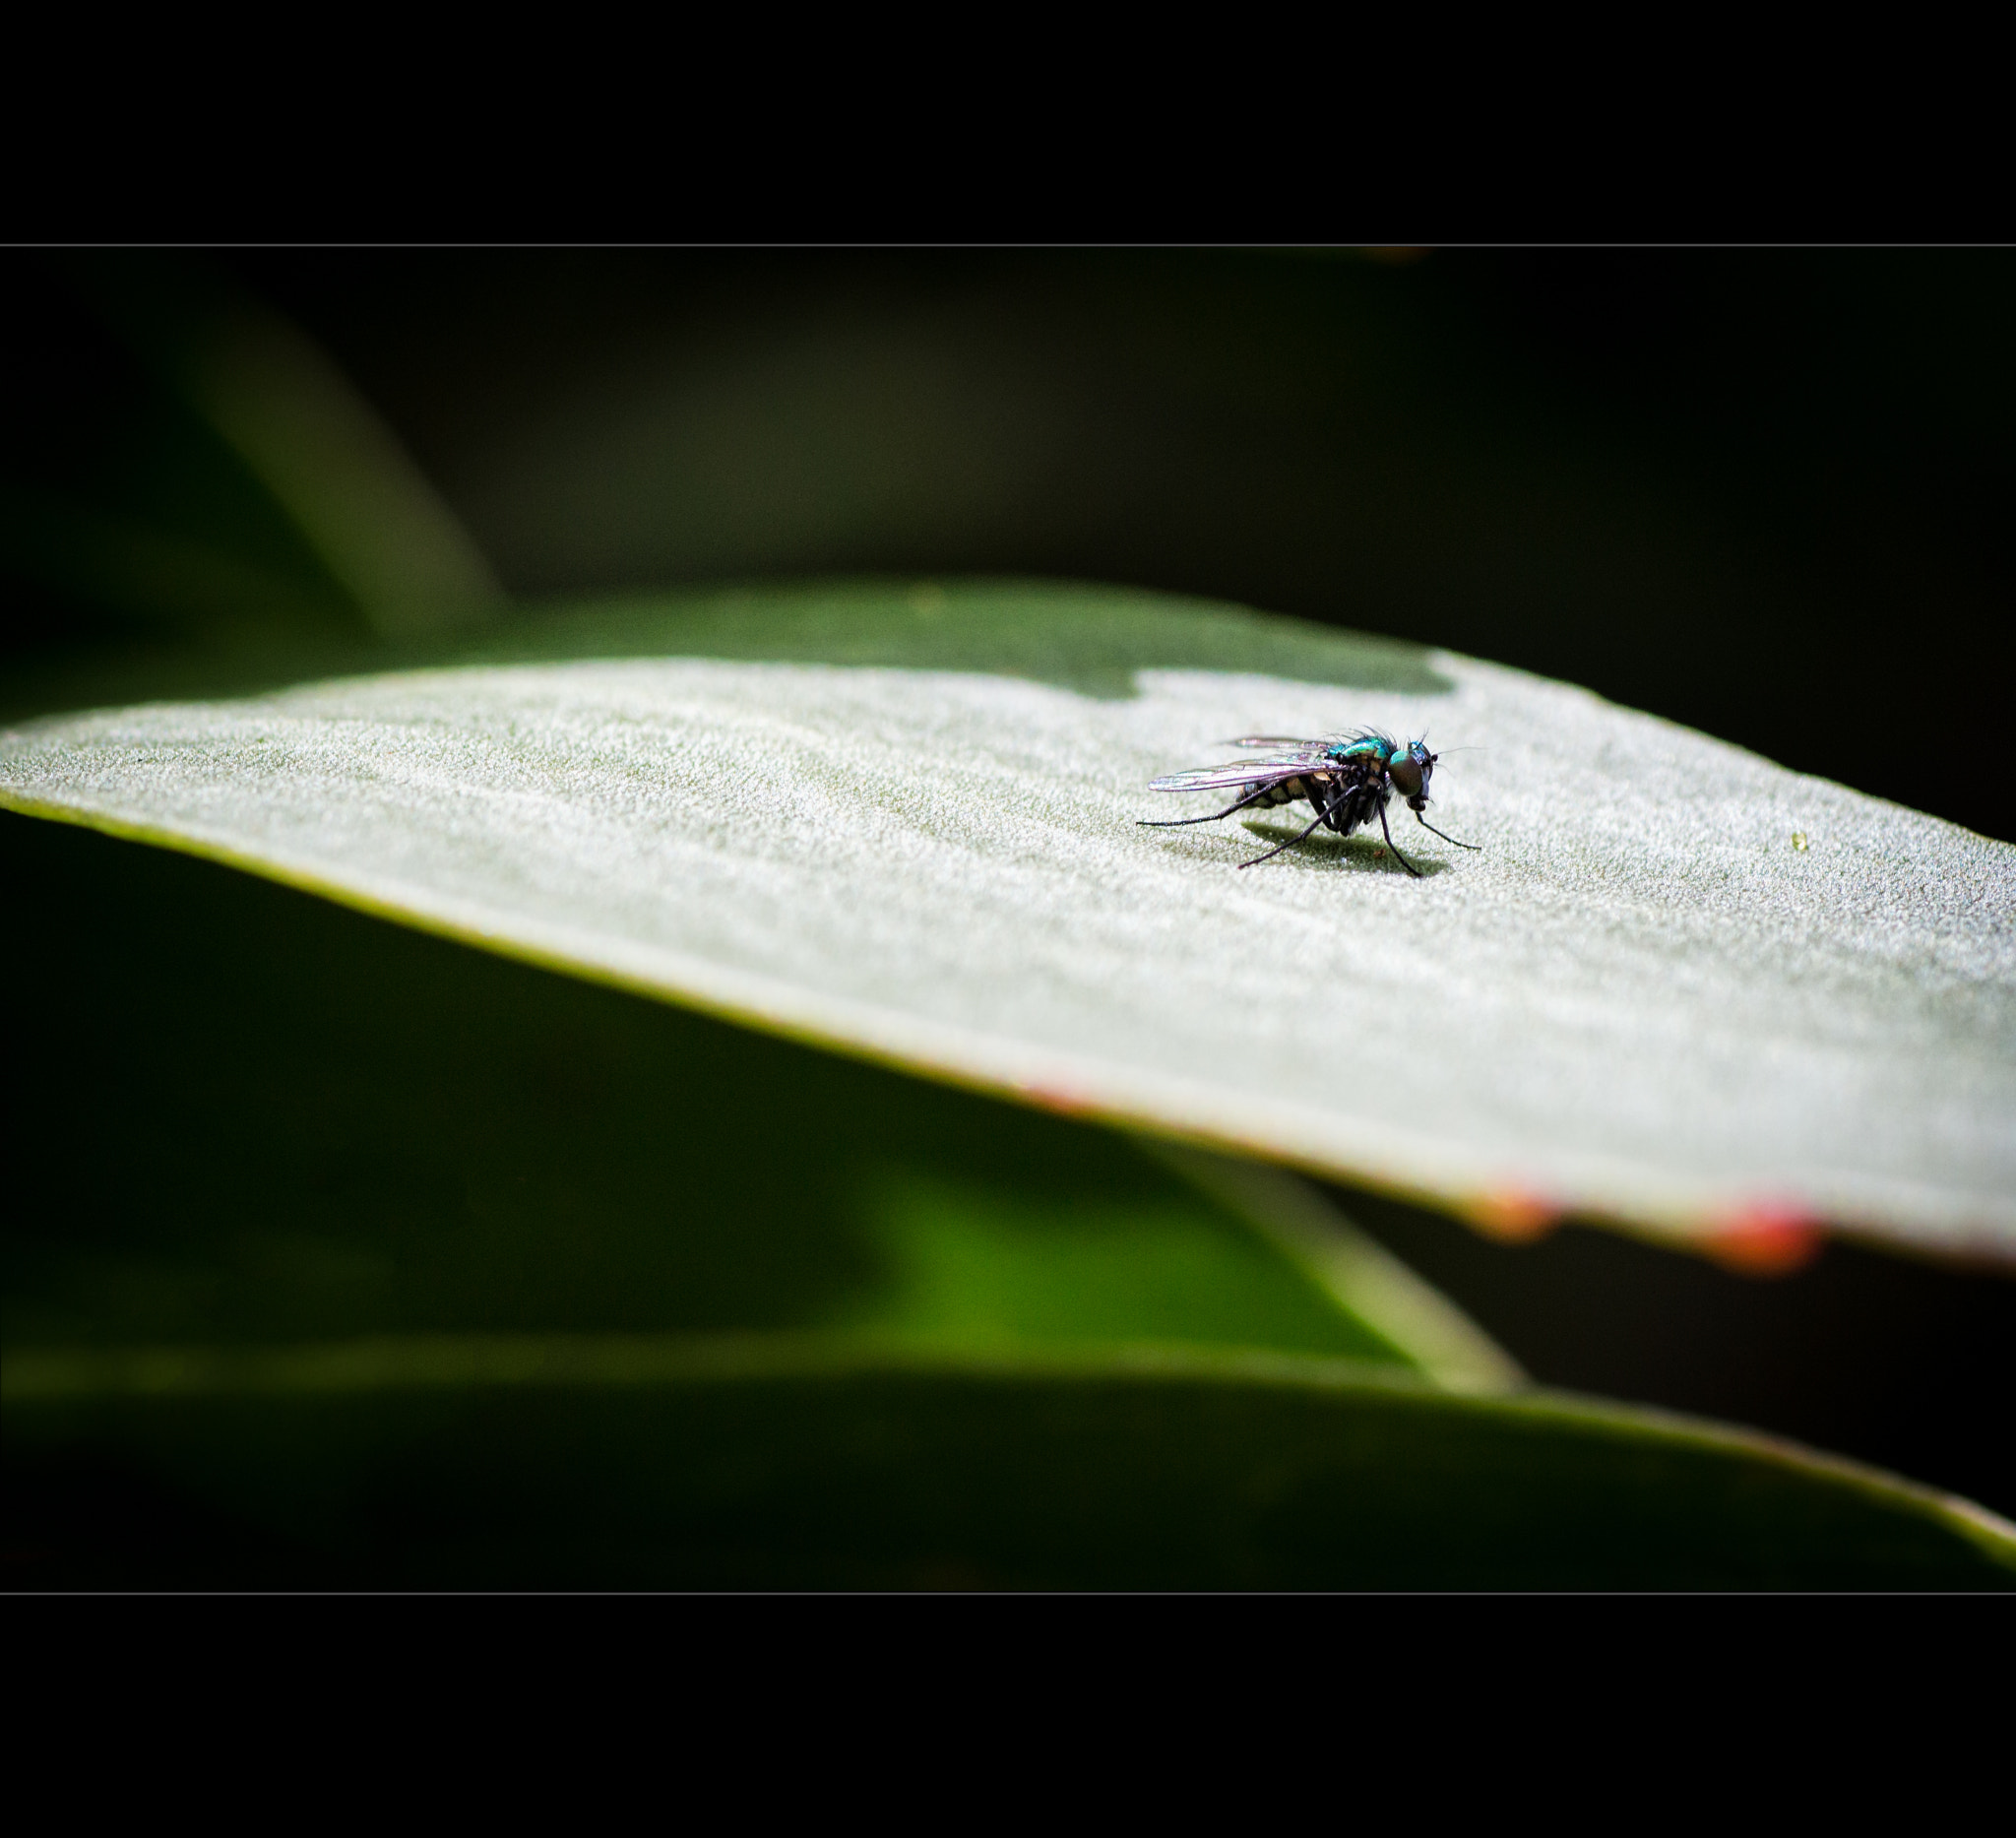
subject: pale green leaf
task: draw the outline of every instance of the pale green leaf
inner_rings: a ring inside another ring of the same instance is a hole
[[[676,620],[635,657],[417,671],[305,687],[251,701],[144,708],[51,721],[7,736],[0,771],[8,805],[203,854],[483,945],[934,1075],[1420,1194],[1475,1212],[1573,1209],[1684,1239],[1813,1218],[1943,1251],[2009,1255],[2016,1231],[2016,850],[1557,684],[1442,653],[1382,676],[1342,641],[1277,643],[1281,629],[1186,607],[1188,650],[1135,642],[1132,697],[1110,642],[1095,682],[1073,661],[1084,632],[1148,631],[1166,602],[995,588],[984,604],[863,590],[824,626],[793,597],[744,596],[720,636],[680,657]],[[1454,850],[1402,818],[1395,838],[1425,871],[1410,879],[1374,838],[1317,841],[1250,872],[1235,865],[1292,831],[1277,819],[1156,832],[1136,819],[1206,812],[1209,798],[1150,794],[1151,776],[1224,757],[1228,734],[1329,732],[1364,723],[1445,749],[1430,817],[1480,853]],[[1243,641],[1267,673],[1223,667]]]

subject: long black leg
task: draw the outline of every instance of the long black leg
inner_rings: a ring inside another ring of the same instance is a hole
[[[1468,844],[1447,836],[1433,826],[1426,824],[1425,820],[1418,810],[1416,813],[1418,822],[1431,833],[1456,846],[1472,850],[1480,850],[1480,846]]]
[[[1390,833],[1385,806],[1383,802],[1379,805],[1379,813],[1383,832],[1388,846],[1411,875],[1419,878],[1419,872],[1394,843]]]
[[[1348,836],[1354,824],[1363,818],[1353,819],[1351,812],[1359,788],[1340,785],[1335,790],[1324,812],[1325,820],[1339,836]]]
[[[1221,819],[1251,803],[1271,790],[1272,786],[1262,786],[1221,811],[1210,815],[1174,820],[1137,820],[1138,827],[1179,827]]]
[[[1256,865],[1269,859],[1305,839],[1324,821],[1324,815],[1320,810],[1318,816],[1298,835],[1267,852],[1260,856],[1238,864],[1240,868]]]

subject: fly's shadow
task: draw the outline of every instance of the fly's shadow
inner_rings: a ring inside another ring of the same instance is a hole
[[[1321,867],[1326,870],[1343,869],[1354,872],[1393,872],[1405,876],[1408,871],[1379,838],[1360,835],[1342,837],[1320,828],[1264,865],[1270,869],[1299,862],[1306,867]],[[1286,826],[1273,822],[1246,819],[1240,826],[1258,841],[1271,845],[1291,842],[1300,834],[1302,825]],[[1410,850],[1409,856],[1421,879],[1444,873],[1450,863]]]

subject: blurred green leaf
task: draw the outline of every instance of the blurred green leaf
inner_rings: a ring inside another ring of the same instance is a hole
[[[1651,1415],[1558,1400],[1481,1401],[1368,1381],[1363,1369],[1314,1360],[1198,1352],[1069,1357],[897,1356],[786,1339],[382,1342],[265,1357],[11,1359],[7,1370],[11,1543],[53,1579],[83,1584],[640,1587],[2007,1588],[2016,1583],[2016,1536],[1980,1510],[1779,1444]]]
[[[171,683],[191,670],[272,676],[282,659],[360,653],[375,643],[422,641],[480,624],[502,606],[503,594],[475,545],[383,419],[309,336],[212,268],[160,254],[112,253],[58,259],[32,279],[117,342],[96,353],[96,382],[111,386],[119,408],[61,400],[14,425],[0,479],[0,571],[44,600],[41,656],[5,693],[17,708],[82,674],[145,675],[149,663]]]
[[[631,660],[451,670],[330,684],[257,702],[132,711],[40,725],[4,740],[0,797],[15,807],[216,856],[411,923],[936,1076],[1397,1187],[1472,1212],[1579,1210],[1697,1243],[1834,1221],[1917,1247],[2007,1255],[2016,1239],[2016,850],[1807,777],[1573,689],[1474,662],[1117,592],[929,586],[763,592],[585,612],[492,646],[492,655],[629,652]],[[1277,822],[1155,833],[1136,819],[1210,810],[1150,795],[1151,775],[1213,758],[1229,732],[1326,732],[1361,722],[1419,734],[1451,752],[1436,782],[1436,817],[1482,852],[1462,855],[1402,822],[1425,878],[1407,878],[1374,839],[1320,840],[1249,876],[1234,864],[1293,831]],[[1137,694],[1113,694],[1130,654]]]
[[[160,258],[102,257],[76,269],[77,280],[162,382],[243,465],[377,637],[403,640],[482,621],[503,599],[489,566],[436,489],[374,409],[305,331],[212,269]]]
[[[442,663],[520,663],[679,657],[991,673],[1045,683],[1100,700],[1133,701],[1143,669],[1239,671],[1355,689],[1437,697],[1452,687],[1424,648],[1405,642],[1261,613],[1246,607],[1090,585],[1029,581],[840,581],[749,586],[606,601],[548,610],[436,655]]]
[[[453,946],[198,862],[9,818],[2,832],[15,899],[6,907],[6,959],[36,971],[8,986],[7,1035],[20,1077],[4,1286],[7,1348],[185,1344],[239,1346],[399,1333],[828,1331],[983,1347],[1136,1342],[1268,1346],[1431,1369],[1469,1385],[1510,1382],[1510,1363],[1462,1318],[1448,1347],[1418,1308],[1371,1291],[1360,1314],[1321,1253],[1349,1260],[1354,1239],[1341,1221],[1313,1224],[1313,1250],[1284,1254],[1264,1226],[1284,1202],[1266,1191],[1224,1197],[1119,1135],[851,1063]]]
[[[1292,1177],[1186,1152],[1146,1152],[1111,1132],[857,1064],[451,944],[186,857],[7,817],[0,838],[8,880],[6,1023],[16,1074],[4,1288],[8,1545],[12,1581],[37,1585],[1349,1585],[1999,1586],[2010,1548],[1996,1523],[1958,1503],[1742,1435],[1563,1401],[1469,1401],[1423,1382],[1438,1359],[1473,1386],[1513,1376],[1456,1311],[1367,1249]]]
[[[245,543],[224,543],[201,534],[79,504],[53,495],[10,489],[0,493],[0,551],[13,571],[131,614],[215,650],[263,645],[273,633],[315,633],[332,625],[330,596],[250,554]]]

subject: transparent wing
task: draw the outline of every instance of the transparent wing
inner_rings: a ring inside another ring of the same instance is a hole
[[[1252,789],[1300,777],[1309,772],[1320,754],[1298,754],[1283,759],[1235,762],[1216,767],[1195,769],[1158,778],[1150,782],[1149,790],[1168,792],[1198,791],[1236,787]]]
[[[1335,733],[1319,738],[1257,734],[1229,738],[1221,744],[1252,748],[1281,748],[1284,754],[1295,753],[1312,759],[1367,741],[1381,742],[1389,752],[1398,751],[1397,742],[1380,729],[1361,728]]]

